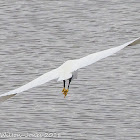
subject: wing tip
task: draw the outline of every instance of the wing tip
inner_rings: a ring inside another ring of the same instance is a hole
[[[132,46],[138,44],[140,44],[140,37],[138,38],[137,38],[131,42],[128,46]]]
[[[0,103],[5,101],[10,98],[16,95],[17,93],[10,95],[4,95],[0,97]]]

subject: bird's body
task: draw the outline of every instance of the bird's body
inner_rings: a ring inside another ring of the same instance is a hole
[[[59,81],[63,81],[64,83],[64,88],[62,92],[65,92],[63,93],[66,97],[69,87],[70,83],[72,79],[77,78],[77,70],[81,68],[85,67],[94,63],[102,59],[114,54],[127,46],[132,46],[138,44],[140,44],[140,38],[138,38],[131,41],[117,47],[116,47],[102,51],[95,53],[89,55],[79,59],[69,60],[64,63],[59,67],[51,71],[46,73],[34,80],[16,89],[1,95],[0,96],[0,102],[2,102],[17,94],[32,88],[43,84],[50,81],[54,79],[56,79]],[[65,80],[69,80],[68,89],[65,89]]]
[[[58,81],[60,81],[68,79],[72,77],[72,74],[73,70],[72,69],[74,61],[73,60],[69,60],[67,61],[61,65],[58,69],[59,73],[59,76]]]

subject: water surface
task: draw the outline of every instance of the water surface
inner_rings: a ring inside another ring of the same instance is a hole
[[[135,38],[140,36],[139,32],[140,26],[140,17],[139,12],[140,3],[136,0],[129,0],[126,2],[122,0],[109,1],[111,0],[103,1],[82,0],[80,1],[75,0],[67,1],[32,0],[30,1],[6,0],[0,2],[0,88],[0,94],[7,92],[18,87],[59,66],[67,60],[79,58],[87,55],[91,53],[99,51],[120,45]],[[74,140],[78,139],[110,140],[139,140],[140,136],[140,74],[140,45],[125,48],[125,49],[113,56],[105,59],[95,64],[79,70],[78,80],[72,81],[68,95],[65,100],[61,91],[63,87],[63,83],[59,83],[52,81],[41,86],[34,88],[12,98],[6,102],[0,105],[0,134],[6,133],[23,135],[30,134],[40,134],[55,133],[52,138],[41,138],[44,139],[63,139]],[[14,139],[19,139],[19,137],[15,137]],[[27,137],[26,139],[35,139]]]

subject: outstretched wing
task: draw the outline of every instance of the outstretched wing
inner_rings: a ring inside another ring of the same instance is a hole
[[[59,76],[59,72],[58,72],[59,70],[57,69],[55,69],[51,71],[47,73],[46,73],[34,80],[16,89],[1,95],[0,96],[0,102],[2,102],[8,99],[17,94],[32,88],[43,84],[50,81],[54,79],[57,79]]]
[[[127,46],[131,46],[133,45],[140,44],[140,38],[138,38],[136,39],[131,41],[124,44],[120,46],[109,49],[95,53],[89,55],[79,59],[74,60],[74,66],[73,71],[74,71],[81,68],[92,64],[102,59],[114,54]]]

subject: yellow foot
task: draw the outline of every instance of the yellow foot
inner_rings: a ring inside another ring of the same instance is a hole
[[[66,88],[63,92],[64,96],[64,99],[67,95],[68,91],[68,88],[66,91]]]
[[[64,94],[64,99],[67,95],[67,92],[64,92],[66,93],[62,93]]]
[[[62,92],[63,92],[67,89],[63,88]]]
[[[65,91],[68,92],[68,89]]]

